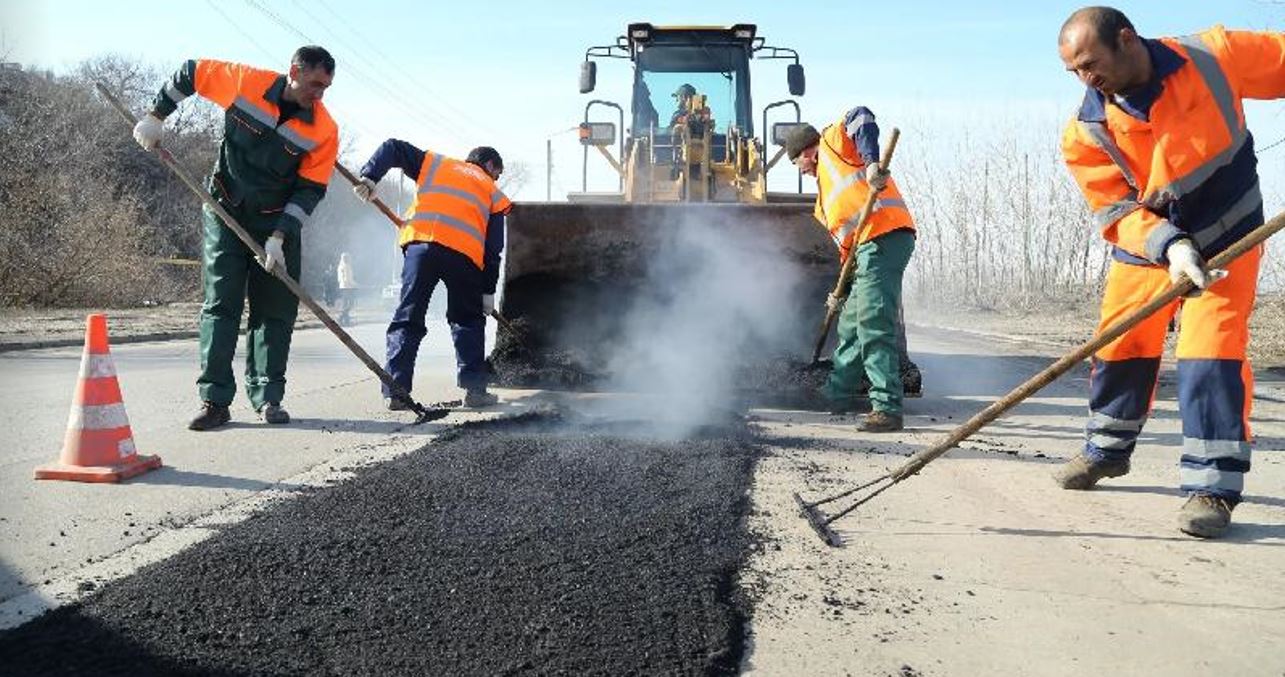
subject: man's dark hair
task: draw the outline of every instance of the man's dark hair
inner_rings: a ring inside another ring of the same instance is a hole
[[[1127,17],[1119,10],[1111,7],[1101,6],[1089,6],[1075,11],[1064,23],[1059,34],[1059,44],[1064,44],[1067,32],[1073,25],[1082,24],[1088,26],[1093,30],[1098,41],[1113,51],[1120,49],[1119,34],[1122,29],[1128,28],[1136,33],[1136,29]]]
[[[335,70],[335,60],[327,50],[317,45],[306,45],[297,49],[292,56],[291,63],[304,69],[309,69],[320,67],[324,69],[327,74],[333,75]]]
[[[503,161],[501,156],[493,147],[481,146],[471,150],[466,158],[466,162],[485,168],[485,164],[489,162],[495,164],[497,169],[503,170]]]

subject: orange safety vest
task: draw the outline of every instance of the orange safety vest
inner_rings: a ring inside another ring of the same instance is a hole
[[[506,214],[511,208],[511,202],[495,184],[492,178],[479,166],[444,156],[430,151],[426,151],[417,182],[418,190],[413,207],[413,217],[400,231],[399,246],[403,247],[412,242],[437,242],[469,257],[479,269],[485,268],[483,262],[489,217],[493,214]]]
[[[1285,95],[1285,35],[1225,30],[1219,26],[1196,35],[1158,40],[1185,61],[1161,80],[1162,90],[1150,107],[1149,121],[1137,119],[1116,105],[1098,103],[1094,114],[1081,113],[1067,124],[1061,141],[1065,161],[1086,198],[1105,239],[1128,257],[1162,262],[1166,247],[1178,237],[1190,237],[1201,251],[1210,256],[1261,223],[1262,195],[1258,185],[1251,135],[1246,128],[1241,98],[1279,98]],[[1089,90],[1085,106],[1101,100],[1101,95]]]
[[[864,227],[858,233],[860,215],[871,190],[865,179],[866,166],[852,140],[846,133],[843,119],[823,130],[819,146],[817,170],[818,192],[814,215],[829,231],[840,252],[841,260],[846,260],[855,245],[862,244],[893,230],[904,229],[914,230],[913,220],[892,177],[876,201],[874,209]]]

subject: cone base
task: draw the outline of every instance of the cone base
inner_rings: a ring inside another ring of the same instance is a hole
[[[108,466],[79,466],[56,463],[39,467],[35,471],[35,479],[39,480],[43,479],[101,483],[114,483],[140,475],[148,471],[162,467],[162,462],[160,456],[147,456],[135,455],[121,463]]]

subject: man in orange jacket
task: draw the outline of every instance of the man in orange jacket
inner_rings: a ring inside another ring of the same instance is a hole
[[[295,51],[287,74],[239,64],[207,59],[186,61],[156,95],[152,111],[136,124],[133,136],[147,150],[160,142],[163,121],[184,99],[197,94],[225,109],[225,132],[208,187],[214,197],[266,251],[267,259],[259,266],[249,250],[209,207],[203,208],[204,243],[203,258],[204,303],[199,321],[201,372],[197,382],[203,410],[188,424],[193,431],[220,427],[230,420],[229,406],[237,390],[232,365],[243,310],[248,296],[245,387],[252,406],[268,424],[287,424],[291,418],[281,406],[291,339],[299,301],[270,271],[281,266],[297,280],[301,270],[301,237],[304,224],[325,194],[338,151],[338,128],[320,100],[334,77],[335,61],[321,46],[304,46]]]
[[[484,356],[485,315],[494,311],[494,300],[504,239],[504,218],[513,205],[496,184],[503,171],[503,159],[493,147],[475,147],[463,161],[419,148],[399,139],[387,139],[361,169],[361,181],[353,188],[360,200],[371,201],[379,181],[394,167],[418,184],[412,214],[400,231],[399,242],[404,254],[400,302],[389,325],[386,338],[388,372],[398,384],[411,393],[417,352],[426,333],[425,318],[430,298],[440,280],[446,286],[448,319],[457,360],[457,385],[466,391],[464,404],[475,409],[496,404],[499,398],[486,390],[489,378]],[[407,410],[409,403],[393,396],[386,384],[382,387],[386,405],[390,410]]]
[[[898,334],[903,276],[915,246],[914,223],[896,185],[879,161],[878,129],[873,112],[859,105],[820,132],[806,124],[793,131],[785,146],[791,160],[801,172],[818,178],[818,193],[814,216],[830,232],[843,260],[856,255],[856,271],[847,301],[830,296],[826,305],[842,303],[838,318],[839,342],[833,355],[832,371],[822,391],[836,409],[841,408],[843,401],[859,392],[863,381],[868,380],[871,410],[859,428],[869,432],[889,432],[903,429],[902,401],[905,394]],[[870,193],[876,193],[875,210],[864,223],[859,218]]]
[[[1094,221],[1114,250],[1102,303],[1101,326],[1110,325],[1148,302],[1185,275],[1202,291],[1168,307],[1100,350],[1093,359],[1089,416],[1084,451],[1059,469],[1054,478],[1065,489],[1086,490],[1102,479],[1124,475],[1153,400],[1167,326],[1181,306],[1182,322],[1176,349],[1183,442],[1179,476],[1188,500],[1179,512],[1179,529],[1194,536],[1216,537],[1224,533],[1243,490],[1244,476],[1250,467],[1249,422],[1253,389],[1246,349],[1262,247],[1243,255],[1223,271],[1207,271],[1203,263],[1264,222],[1252,135],[1247,131],[1241,100],[1285,98],[1285,34],[1229,31],[1219,27],[1181,38],[1143,39],[1123,13],[1108,7],[1087,7],[1073,13],[1060,30],[1059,52],[1065,64],[1088,88],[1078,114],[1067,126],[1061,143],[1065,161],[1088,201]]]

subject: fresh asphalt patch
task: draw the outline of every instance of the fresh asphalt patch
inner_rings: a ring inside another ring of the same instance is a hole
[[[677,442],[658,439],[633,426],[530,417],[525,420],[467,425],[410,455],[360,471],[353,479],[281,503],[163,562],[106,586],[78,604],[64,607],[0,635],[0,673],[53,675],[166,674],[275,675],[735,674],[741,666],[749,608],[736,579],[753,547],[745,518],[757,447],[742,420],[703,429]]]

